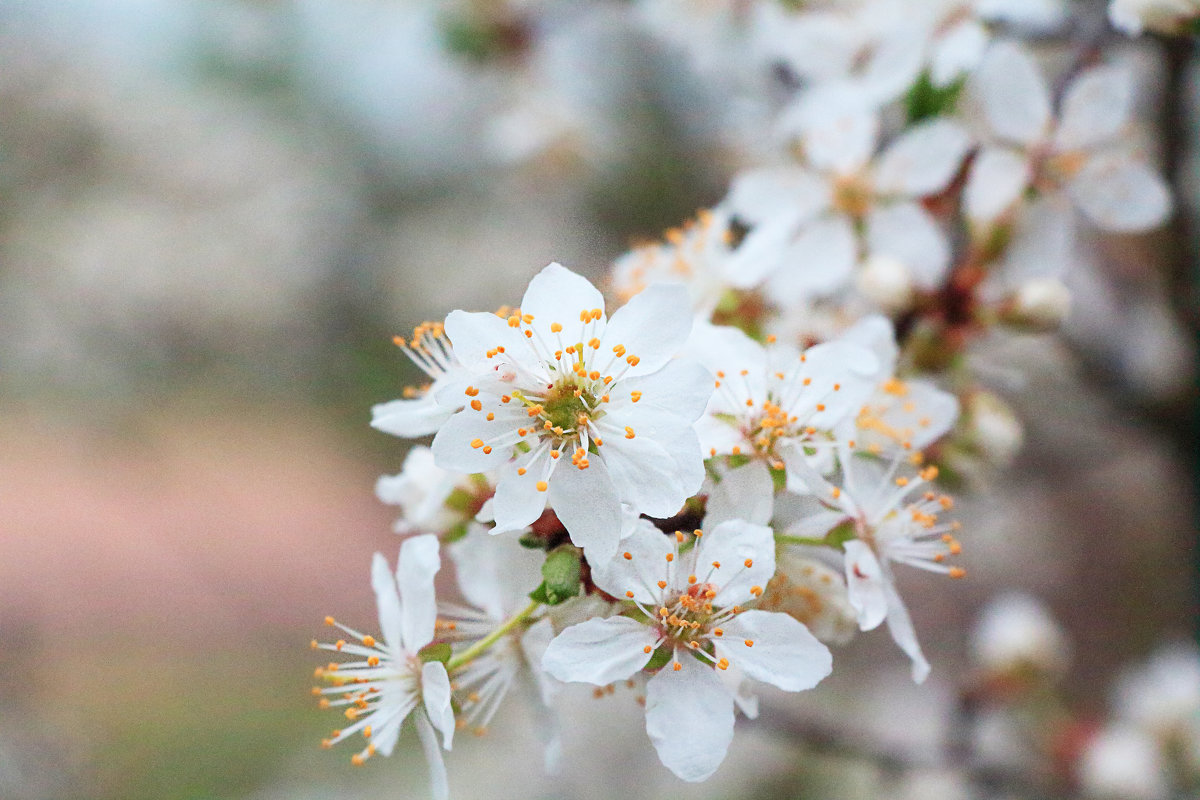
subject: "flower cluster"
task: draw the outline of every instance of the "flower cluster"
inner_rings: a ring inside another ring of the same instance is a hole
[[[402,508],[396,531],[406,535],[395,579],[379,555],[371,573],[380,608],[380,639],[335,624],[351,638],[319,646],[355,658],[319,669],[321,704],[343,706],[351,724],[327,739],[330,745],[360,732],[367,743],[354,760],[391,752],[405,718],[414,719],[441,797],[447,790],[435,728],[448,750],[456,727],[484,730],[511,688],[525,683],[544,714],[548,766],[557,761],[556,697],[572,682],[603,688],[627,680],[643,694],[646,732],[664,766],[686,781],[707,779],[725,759],[737,713],[755,716],[757,682],[795,693],[814,688],[832,671],[831,646],[885,623],[918,684],[932,671],[895,578],[904,566],[955,579],[966,575],[949,492],[1012,458],[1022,436],[1019,422],[977,372],[973,349],[1001,325],[1017,331],[1053,329],[1070,308],[1065,265],[1080,262],[1074,241],[1081,230],[1142,231],[1164,222],[1172,206],[1167,189],[1130,137],[1132,76],[1119,64],[1091,66],[1068,76],[1057,112],[1040,65],[1023,45],[991,36],[996,20],[1045,27],[1062,21],[1049,2],[950,1],[922,4],[865,0],[796,9],[773,3],[737,4],[746,55],[785,64],[792,93],[771,112],[770,145],[733,177],[727,197],[663,238],[625,253],[611,267],[608,299],[590,280],[555,263],[535,274],[517,305],[494,313],[457,310],[395,342],[431,382],[374,409],[372,426],[403,438],[434,437],[411,448],[400,474],[379,479],[378,496]],[[443,549],[453,558],[463,605],[433,601],[433,581]],[[666,12],[648,0],[628,12],[651,27]],[[697,53],[697,69],[721,59]]]

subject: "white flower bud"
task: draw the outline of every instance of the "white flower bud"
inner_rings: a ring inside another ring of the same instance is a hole
[[[1012,304],[1008,321],[1027,327],[1045,331],[1056,329],[1068,315],[1072,302],[1070,290],[1057,278],[1042,277],[1028,280],[1020,286],[1012,296]]]
[[[857,275],[856,284],[859,291],[869,300],[887,312],[894,313],[906,310],[911,306],[914,294],[912,274],[907,265],[895,258],[885,255],[872,255],[866,261]]]
[[[1011,463],[1023,445],[1024,435],[1022,424],[1008,405],[996,395],[984,390],[973,393],[968,401],[969,429],[973,442],[981,455],[996,466],[1003,466]]]
[[[1169,795],[1169,782],[1162,754],[1153,739],[1133,727],[1125,726],[1112,726],[1102,731],[1091,741],[1081,757],[1079,768],[1079,781],[1086,795],[1090,797],[1126,800],[1165,800]]]
[[[1114,27],[1131,36],[1139,35],[1145,30],[1168,34],[1179,33],[1181,28],[1190,20],[1200,16],[1200,4],[1193,0],[1111,0],[1108,11],[1110,20]]]
[[[989,672],[1003,674],[1031,669],[1048,676],[1061,675],[1068,663],[1068,645],[1062,630],[1040,602],[1024,593],[1009,593],[996,598],[984,609],[973,631],[972,649],[975,660]]]
[[[830,644],[845,644],[852,638],[858,629],[856,612],[849,602],[846,586],[842,575],[819,561],[784,551],[777,555],[777,572],[768,584],[759,605],[760,609],[787,614],[805,625],[820,641]]]

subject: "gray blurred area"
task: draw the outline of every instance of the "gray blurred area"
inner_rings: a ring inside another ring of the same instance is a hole
[[[556,6],[559,43],[545,56],[600,138],[566,155],[517,165],[495,158],[486,135],[508,92],[503,72],[447,52],[440,6],[394,0],[0,0],[0,796],[3,800],[410,797],[425,797],[425,768],[413,740],[394,757],[352,769],[348,754],[318,748],[334,721],[310,702],[310,642],[326,613],[370,629],[375,612],[367,575],[372,551],[396,556],[391,511],[373,498],[374,478],[399,469],[406,444],[368,429],[369,409],[417,378],[390,338],[454,308],[488,309],[517,301],[529,276],[553,259],[597,278],[620,251],[720,199],[734,163],[713,126],[720,94],[690,75],[676,52],[581,2]],[[1196,59],[1137,44],[1153,114],[1178,130],[1166,154],[1182,191],[1180,223],[1164,233],[1091,242],[1096,258],[1066,337],[1010,338],[981,345],[981,359],[1027,423],[1025,451],[993,485],[960,501],[968,581],[936,583],[914,574],[907,595],[935,671],[927,687],[912,687],[902,658],[878,632],[835,652],[835,678],[804,698],[767,695],[763,725],[743,724],[727,763],[708,785],[686,787],[657,765],[630,691],[597,700],[584,690],[568,698],[565,775],[545,779],[530,715],[516,697],[483,740],[464,737],[447,760],[456,797],[971,797],[967,787],[931,753],[944,751],[960,679],[968,673],[965,636],[979,608],[1000,588],[1023,587],[1045,600],[1074,640],[1069,696],[1100,713],[1113,672],[1165,639],[1190,636],[1195,616],[1193,361],[1195,214],[1200,199]],[[806,740],[814,725],[870,739],[912,767],[898,771]]]

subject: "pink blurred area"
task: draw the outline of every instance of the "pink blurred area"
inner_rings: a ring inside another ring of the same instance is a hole
[[[11,417],[0,424],[0,485],[4,486],[0,546],[0,605],[4,626],[27,626],[49,641],[151,638],[165,649],[211,647],[214,639],[316,627],[326,613],[375,616],[365,577],[372,551],[388,543],[389,511],[373,498],[374,474],[322,421],[299,409],[282,409],[271,417],[210,415],[198,408],[178,408],[141,421],[134,433],[104,433],[75,423]]]

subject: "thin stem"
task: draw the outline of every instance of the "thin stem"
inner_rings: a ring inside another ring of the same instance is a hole
[[[790,544],[814,546],[831,546],[825,537],[805,537],[782,534],[776,534],[776,542],[784,544]]]
[[[446,664],[447,671],[451,671],[467,664],[487,650],[500,639],[526,620],[542,605],[536,601],[531,601],[528,606],[505,622],[499,627],[462,652],[452,657]]]

